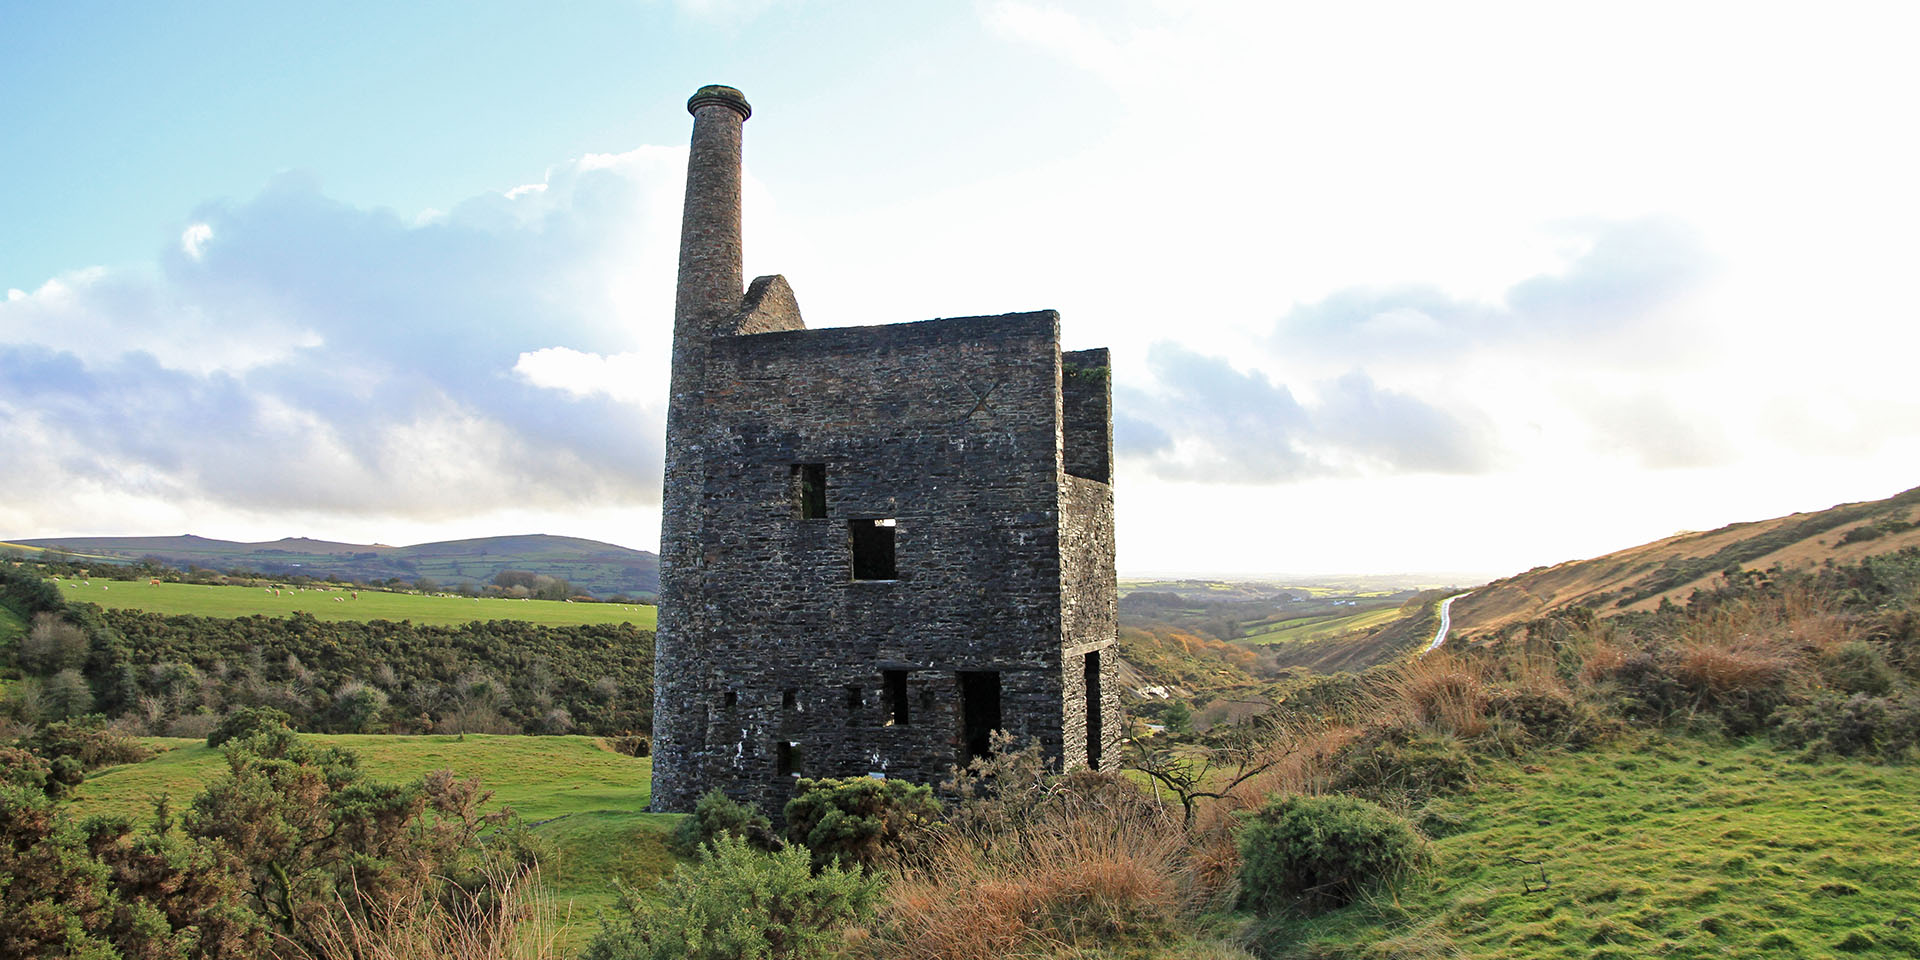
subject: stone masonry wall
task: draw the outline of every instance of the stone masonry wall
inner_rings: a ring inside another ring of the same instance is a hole
[[[703,655],[655,674],[662,701],[681,704],[694,774],[663,809],[680,809],[710,783],[776,810],[790,792],[792,777],[882,774],[935,783],[965,756],[959,674],[968,671],[998,671],[1000,726],[1020,737],[1038,737],[1055,759],[1061,757],[1061,584],[1057,315],[1046,312],[857,328],[803,330],[714,339],[709,346],[704,411],[695,442],[706,466],[696,521],[705,534],[697,575],[702,602],[690,604],[680,629]],[[853,580],[849,522],[893,519],[897,574],[892,580]],[[823,464],[826,481],[824,518],[797,518],[791,483],[799,464]],[[887,671],[906,674],[906,723],[899,723],[887,695]]]
[[[1061,710],[1063,761],[1066,769],[1089,764],[1088,714],[1091,707],[1084,680],[1087,654],[1096,654],[1099,668],[1100,768],[1108,768],[1118,762],[1119,741],[1125,730],[1117,677],[1117,593],[1112,489],[1108,484],[1067,475],[1061,493],[1061,601],[1064,641],[1060,652],[1063,695]]]

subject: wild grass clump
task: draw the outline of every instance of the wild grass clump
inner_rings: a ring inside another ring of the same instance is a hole
[[[551,894],[544,891],[537,868],[515,867],[488,870],[474,890],[451,884],[443,896],[433,896],[424,888],[413,888],[385,901],[361,903],[359,891],[343,892],[338,908],[318,915],[306,929],[306,942],[281,940],[277,953],[285,960],[559,960],[567,954],[558,946],[559,915]]]
[[[1014,751],[1011,738],[996,734],[994,756],[957,771],[947,788],[958,797],[949,812],[947,832],[912,861],[895,860],[872,944],[877,955],[920,960],[1072,955],[1075,951],[1145,949],[1176,940],[1182,919],[1193,915],[1210,892],[1196,884],[1191,845],[1177,815],[1147,798],[1137,786],[1113,774],[1084,771],[1062,777],[1047,774],[1037,745]]]

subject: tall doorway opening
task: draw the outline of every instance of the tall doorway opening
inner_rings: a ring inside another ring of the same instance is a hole
[[[1002,728],[1000,673],[993,671],[972,671],[957,673],[961,704],[960,717],[962,753],[959,759],[963,765],[975,758],[989,756],[991,752],[990,736],[993,731]]]
[[[1101,685],[1100,654],[1097,650],[1084,654],[1084,681],[1087,743],[1086,748],[1087,763],[1090,769],[1099,770],[1102,758],[1101,753],[1103,739],[1102,694]]]

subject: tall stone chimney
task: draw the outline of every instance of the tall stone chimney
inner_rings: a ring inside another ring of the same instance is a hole
[[[699,651],[691,648],[692,638],[702,636],[703,613],[687,600],[702,578],[702,505],[706,497],[699,455],[711,426],[705,412],[705,371],[709,343],[743,307],[744,287],[741,230],[741,168],[743,124],[752,111],[741,92],[725,85],[701,87],[687,103],[694,120],[686,185],[674,322],[662,505],[659,615],[655,663],[675,666],[699,662]],[[689,692],[680,688],[686,677],[656,677],[655,737],[657,765],[654,777],[655,809],[691,809],[690,800],[680,797],[690,750],[705,740],[704,719],[675,703]]]
[[[681,326],[699,327],[703,336],[712,336],[716,325],[739,310],[744,289],[741,231],[741,165],[743,124],[752,111],[741,92],[732,87],[711,85],[700,88],[688,101],[688,110],[695,118],[688,166],[676,298],[676,348]]]

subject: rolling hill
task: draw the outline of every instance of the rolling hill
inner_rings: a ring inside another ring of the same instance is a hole
[[[660,586],[657,555],[588,539],[543,535],[506,536],[428,543],[398,547],[379,544],[353,544],[298,538],[248,544],[187,535],[170,537],[80,537],[13,540],[12,544],[42,550],[56,550],[88,558],[127,563],[149,555],[175,567],[199,566],[223,571],[236,568],[286,576],[301,574],[321,578],[378,581],[397,578],[412,582],[425,576],[448,588],[466,582],[485,584],[503,570],[522,570],[562,578],[595,597],[656,595]]]
[[[1838,505],[1826,510],[1729,525],[1707,532],[1683,532],[1654,542],[1593,558],[1541,567],[1480,586],[1452,607],[1452,626],[1456,634],[1470,636],[1576,605],[1588,606],[1600,615],[1656,608],[1664,599],[1682,603],[1693,590],[1708,586],[1730,568],[1766,570],[1777,564],[1786,568],[1816,566],[1830,559],[1837,563],[1856,562],[1864,557],[1920,545],[1920,487],[1883,500]]]

